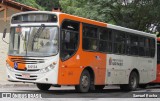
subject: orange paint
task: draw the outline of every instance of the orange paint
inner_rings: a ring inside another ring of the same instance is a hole
[[[24,57],[16,56],[8,56],[7,60],[6,61],[13,69],[14,67],[14,63],[13,59],[16,60],[16,59],[20,60],[24,60],[22,58]],[[26,68],[26,65],[24,64],[18,63],[18,69],[22,69],[22,70]]]
[[[71,15],[65,14],[60,14],[59,18],[60,22],[59,24],[61,25],[64,19],[67,19],[75,21],[81,22],[80,25],[80,41],[78,50],[75,55],[71,57],[71,58],[63,62],[60,60],[59,66],[58,77],[58,84],[63,85],[75,85],[79,84],[80,77],[83,70],[87,67],[91,67],[94,72],[95,77],[94,80],[94,84],[100,85],[101,84],[105,84],[106,68],[106,54],[95,52],[91,52],[83,51],[82,48],[82,27],[83,29],[82,23],[90,24],[98,26],[105,27],[107,26],[107,24],[100,22],[95,21],[83,18]],[[76,58],[79,54],[80,59],[76,59]],[[97,59],[96,57],[97,56],[101,59]]]

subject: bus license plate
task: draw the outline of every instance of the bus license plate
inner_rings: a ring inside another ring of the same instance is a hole
[[[25,78],[30,78],[30,74],[22,74],[22,77]]]

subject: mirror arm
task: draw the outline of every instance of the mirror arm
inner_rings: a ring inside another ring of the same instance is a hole
[[[3,37],[2,36],[2,40],[7,44],[9,44],[9,43],[5,41]]]

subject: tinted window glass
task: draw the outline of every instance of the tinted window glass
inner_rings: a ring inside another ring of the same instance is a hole
[[[83,49],[88,50],[96,51],[98,47],[97,44],[98,46],[98,37],[97,28],[87,25],[86,27],[84,24],[83,29]]]
[[[15,16],[11,19],[11,23],[23,23],[32,22],[36,23],[40,22],[38,23],[43,22],[53,22],[51,23],[56,22],[57,22],[57,16],[53,14],[49,14],[41,13],[42,14],[38,13],[33,14],[35,13],[31,14],[24,14]]]
[[[69,58],[74,55],[74,54],[76,51],[78,47],[79,39],[79,23],[71,21],[64,21],[62,24],[61,43],[61,56],[62,60],[65,60]]]
[[[99,31],[100,38],[99,43],[99,51],[104,52],[111,52],[112,50],[112,33],[110,32],[113,32],[109,29],[105,28],[100,28]]]

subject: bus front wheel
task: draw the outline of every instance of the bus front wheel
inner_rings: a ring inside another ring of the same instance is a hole
[[[75,88],[77,92],[85,93],[89,91],[90,85],[91,84],[90,73],[89,74],[88,70],[84,70],[81,75],[79,83],[79,85],[76,85]]]
[[[129,77],[129,83],[128,84],[124,84],[120,85],[120,87],[122,90],[129,91],[133,91],[137,89],[138,84],[139,80],[138,75],[137,73],[133,71],[133,73],[132,71]]]
[[[39,89],[45,91],[50,90],[48,89],[52,86],[49,84],[43,84],[37,83],[39,84],[36,84]]]

